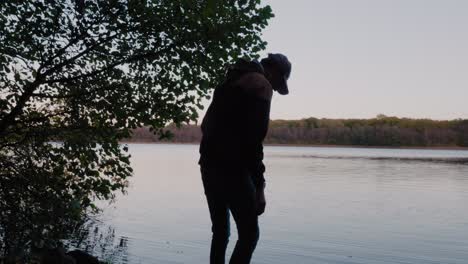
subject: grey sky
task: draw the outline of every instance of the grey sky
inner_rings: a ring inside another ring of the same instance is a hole
[[[264,33],[264,37],[269,43],[267,52],[282,52],[290,58],[293,68],[289,83],[291,94],[285,97],[275,93],[271,115],[271,119],[297,119],[307,117],[354,118],[366,118],[373,117],[380,113],[402,117],[428,118],[439,119],[468,118],[468,14],[468,1],[463,0],[289,0],[267,0],[276,16]]]

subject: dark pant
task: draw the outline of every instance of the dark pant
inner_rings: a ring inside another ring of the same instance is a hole
[[[204,188],[208,203],[212,225],[212,238],[210,256],[210,264],[225,264],[225,255],[230,233],[230,228],[229,211],[230,211],[236,223],[238,234],[238,240],[230,260],[230,264],[249,264],[256,246],[259,236],[258,218],[256,210],[256,198],[254,185],[250,175],[246,170],[230,170],[218,168],[211,168],[202,167],[201,171]]]

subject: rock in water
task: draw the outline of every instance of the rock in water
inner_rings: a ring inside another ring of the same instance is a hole
[[[100,264],[99,260],[95,257],[87,253],[80,250],[74,250],[69,252],[65,255],[67,255],[73,258],[76,262],[76,264]]]

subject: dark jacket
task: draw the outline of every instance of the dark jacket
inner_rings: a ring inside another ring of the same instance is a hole
[[[263,142],[268,130],[269,118],[272,94],[272,87],[264,75],[263,67],[256,61],[249,62],[241,59],[227,73],[224,82],[215,88],[213,99],[202,122],[201,127],[203,135],[200,146],[200,159],[198,163],[202,166],[224,168],[232,171],[246,169],[251,173],[254,184],[258,187],[263,186],[265,167],[263,163]]]

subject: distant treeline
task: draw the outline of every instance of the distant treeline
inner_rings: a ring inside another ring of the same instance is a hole
[[[270,144],[296,144],[321,145],[385,146],[432,147],[468,147],[468,120],[456,119],[458,120],[443,121],[424,119],[399,118],[381,115],[371,119],[326,119],[310,118],[298,120],[271,120],[269,130],[265,143]],[[162,141],[182,143],[196,143],[200,141],[201,133],[199,126],[193,125],[184,125],[179,128],[171,125],[166,128],[172,133],[174,137]],[[159,142],[158,137],[144,127],[135,130],[131,142]]]

